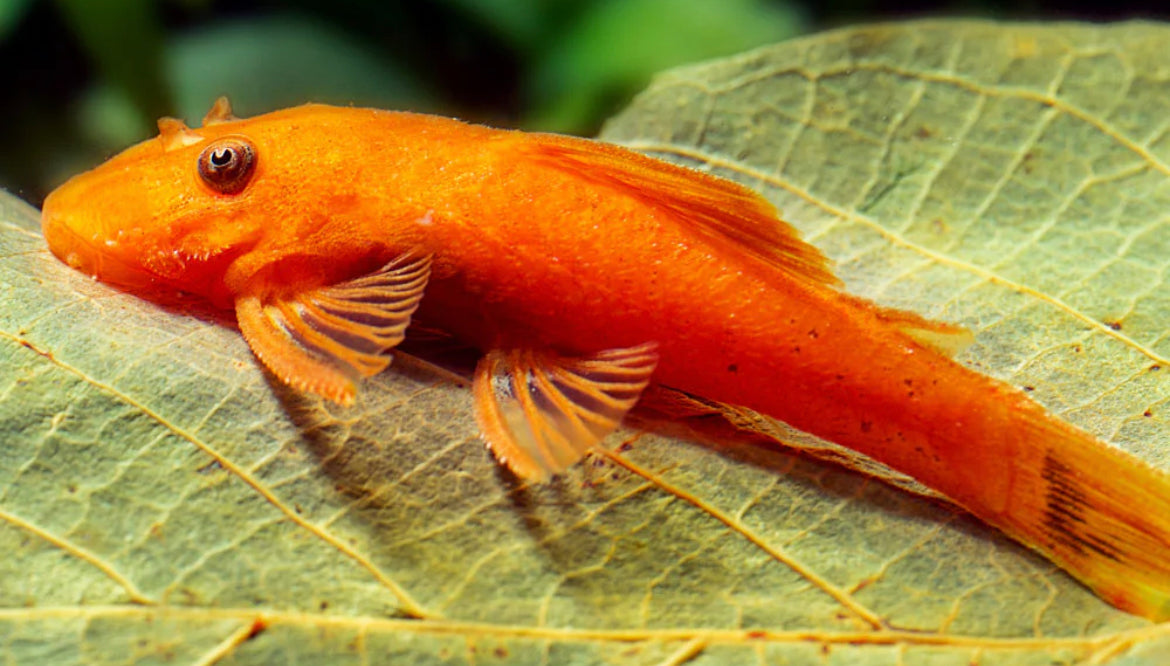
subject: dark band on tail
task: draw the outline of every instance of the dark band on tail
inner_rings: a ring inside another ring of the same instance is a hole
[[[1048,534],[1053,540],[1082,556],[1089,556],[1089,551],[1114,561],[1121,562],[1121,553],[1117,546],[1101,536],[1091,523],[1094,517],[1089,514],[1091,508],[1072,471],[1069,466],[1053,457],[1050,451],[1045,457],[1042,475],[1048,483],[1045,499],[1044,525]]]

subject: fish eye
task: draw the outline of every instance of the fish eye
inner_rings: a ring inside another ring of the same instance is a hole
[[[211,189],[222,194],[236,194],[245,188],[254,172],[256,151],[253,145],[247,140],[241,137],[229,136],[214,141],[203,150],[198,159],[198,171],[201,178]]]

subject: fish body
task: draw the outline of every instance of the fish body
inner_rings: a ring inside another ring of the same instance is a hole
[[[240,121],[221,100],[198,130],[161,120],[161,134],[60,187],[44,204],[44,233],[53,252],[74,267],[142,294],[179,288],[236,310],[243,334],[264,364],[289,385],[347,403],[359,378],[382,370],[410,321],[422,321],[484,351],[474,386],[477,419],[492,451],[520,476],[540,480],[569,466],[616,426],[649,383],[721,403],[746,407],[875,458],[946,495],[982,519],[1042,552],[1119,607],[1154,618],[1170,617],[1170,483],[1166,475],[1048,414],[1021,392],[952,361],[951,352],[970,338],[961,328],[878,306],[841,292],[821,253],[799,239],[764,199],[739,185],[600,143],[560,136],[493,130],[434,116],[309,105]]]

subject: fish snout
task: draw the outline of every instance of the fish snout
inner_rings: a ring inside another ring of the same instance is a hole
[[[133,256],[125,256],[128,249],[116,239],[103,236],[99,219],[94,219],[84,206],[77,205],[67,188],[68,183],[46,197],[42,210],[42,233],[51,252],[64,263],[76,270],[97,279],[124,287],[139,287],[152,283],[152,276],[140,266]]]
[[[68,207],[61,204],[60,188],[51,193],[42,206],[42,233],[51,252],[60,260],[76,270],[92,274],[93,251],[75,230],[75,222],[69,212]]]

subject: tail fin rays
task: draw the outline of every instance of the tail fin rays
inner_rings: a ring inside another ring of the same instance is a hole
[[[1027,418],[1026,439],[1039,445],[1037,464],[1015,466],[1016,481],[1012,500],[999,520],[991,519],[1020,541],[1033,545],[1112,604],[1127,611],[1159,621],[1170,619],[1170,475],[1099,441],[1088,434],[1046,415],[1037,407],[1040,418]]]

